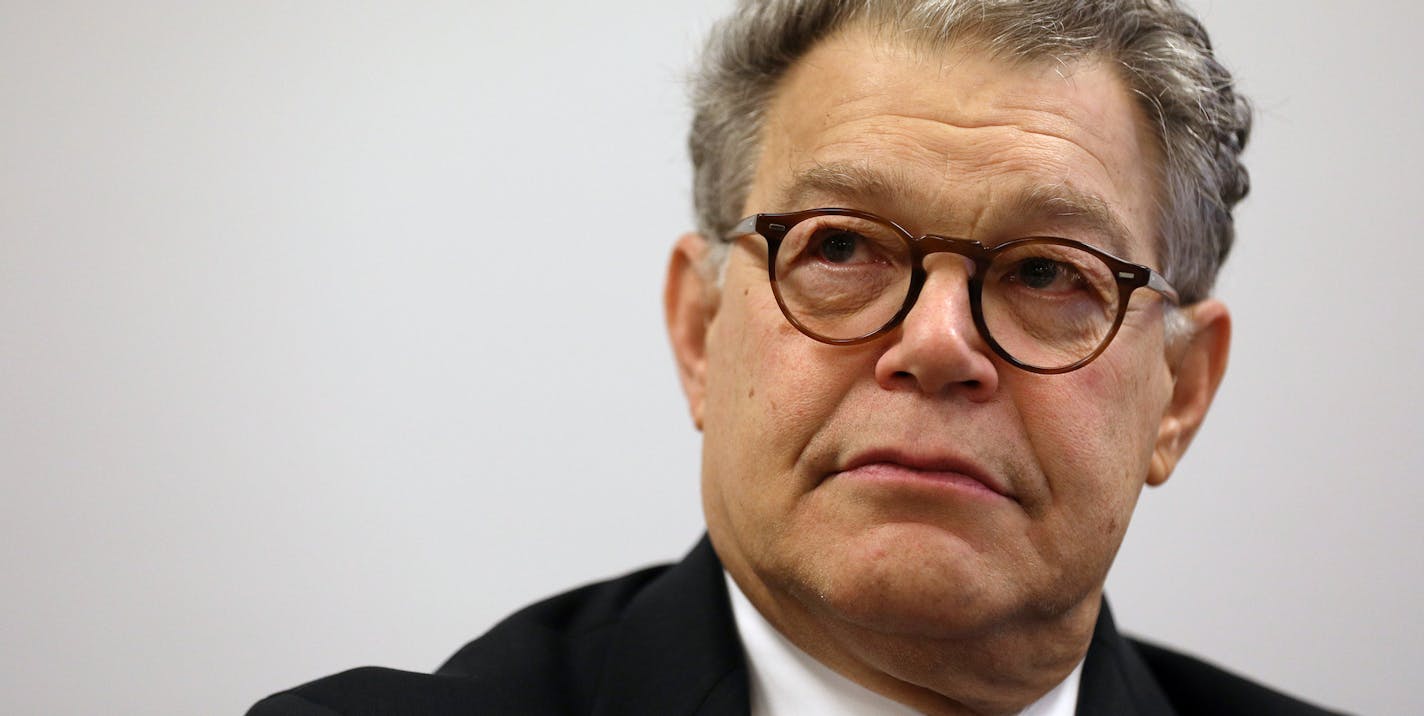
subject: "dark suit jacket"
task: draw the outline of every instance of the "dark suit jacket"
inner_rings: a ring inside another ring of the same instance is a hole
[[[516,613],[461,649],[433,675],[370,667],[351,670],[271,696],[252,707],[247,716],[293,716],[445,714],[744,716],[749,712],[748,679],[720,563],[705,537],[680,564],[649,569],[559,595]],[[1119,635],[1105,603],[1084,664],[1077,712],[1079,716],[1141,714],[1321,714],[1325,712],[1191,658]]]

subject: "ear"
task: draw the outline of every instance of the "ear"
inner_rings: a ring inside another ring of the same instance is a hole
[[[680,378],[694,424],[700,430],[702,426],[706,384],[706,339],[708,328],[715,311],[716,294],[714,277],[707,275],[706,259],[708,250],[707,241],[699,234],[689,233],[680,237],[674,247],[669,263],[664,293],[665,319]]]
[[[1182,309],[1190,322],[1189,335],[1169,338],[1167,362],[1173,374],[1173,390],[1170,402],[1162,417],[1147,480],[1147,485],[1156,486],[1165,482],[1186,450],[1205,416],[1224,374],[1228,360],[1231,329],[1230,315],[1225,305],[1212,298]]]

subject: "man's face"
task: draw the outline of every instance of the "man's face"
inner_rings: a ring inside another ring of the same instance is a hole
[[[765,241],[749,236],[732,246],[723,284],[709,303],[691,360],[681,351],[692,411],[704,431],[703,494],[710,535],[727,568],[763,610],[801,609],[880,632],[952,637],[1023,619],[1050,618],[1095,601],[1143,485],[1164,479],[1172,463],[1152,459],[1173,430],[1174,374],[1165,358],[1161,302],[1148,291],[1135,292],[1119,334],[1097,361],[1066,375],[1037,375],[1011,367],[991,352],[972,324],[963,259],[942,253],[928,258],[925,290],[901,327],[867,345],[831,346],[807,338],[784,320],[768,283]],[[746,214],[835,206],[866,209],[913,231],[980,240],[987,245],[1025,236],[1065,235],[1154,268],[1158,161],[1153,135],[1125,86],[1103,62],[1011,64],[964,47],[928,51],[888,44],[870,33],[849,31],[822,42],[791,68],[770,105]]]

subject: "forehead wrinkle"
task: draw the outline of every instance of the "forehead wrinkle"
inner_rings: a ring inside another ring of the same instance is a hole
[[[913,109],[892,108],[883,104],[887,96],[902,98],[904,91],[877,87],[866,91],[865,96],[842,102],[827,116],[828,124],[822,131],[834,131],[834,125],[863,139],[865,133],[896,135],[906,134],[906,127],[929,126],[925,133],[914,136],[912,141],[922,145],[924,150],[949,157],[950,153],[937,146],[936,136],[948,132],[943,141],[966,135],[978,136],[977,130],[998,130],[1016,133],[1029,142],[1046,140],[1070,145],[1090,158],[1104,174],[1112,174],[1111,163],[1083,141],[1085,137],[1075,135],[1075,130],[1083,130],[1091,137],[1108,146],[1118,145],[1122,139],[1104,134],[1101,117],[1069,102],[1021,92],[995,98],[991,105],[976,101],[973,96],[948,104],[936,104],[933,100]],[[1076,77],[1059,73],[1061,82],[1076,86]],[[903,123],[903,127],[883,124],[888,119]],[[873,119],[877,123],[867,127],[861,126]]]
[[[1011,189],[988,208],[995,217],[1056,221],[1079,225],[1102,237],[1103,248],[1121,257],[1128,257],[1131,232],[1106,200],[1096,194],[1079,189],[1066,182],[1052,184],[1035,184]],[[796,209],[813,208],[806,205],[813,198],[829,197],[863,205],[866,201],[879,206],[894,206],[917,186],[899,167],[881,168],[863,160],[848,162],[817,162],[795,172],[782,189],[781,195],[786,206]],[[984,218],[981,212],[976,212],[975,223]],[[898,217],[884,217],[900,223],[905,219]],[[936,207],[939,214],[950,207]]]
[[[1008,165],[1006,174],[1059,174],[1058,178],[1042,175],[1041,181],[1057,181],[1062,187],[1047,185],[1035,189],[1032,196],[1018,197],[1017,208],[1038,217],[1083,218],[1082,223],[1102,232],[1122,250],[1131,234],[1122,218],[1100,196],[1067,185],[1068,179],[1060,174],[1059,161],[1049,157],[1041,165],[1033,160],[1034,155],[1064,144],[1072,146],[1075,153],[1091,161],[1100,174],[1111,175],[1110,164],[1081,141],[1044,122],[1034,127],[1016,126],[1011,122],[980,121],[880,111],[877,116],[914,124],[930,124],[939,129],[933,133],[906,132],[904,127],[869,125],[856,119],[832,130],[852,137],[832,137],[830,144],[846,144],[845,151],[856,153],[866,149],[882,154],[885,148],[870,141],[873,136],[882,143],[900,147],[904,154],[892,162],[873,163],[870,158],[812,161],[784,180],[779,195],[791,208],[808,208],[804,203],[813,196],[872,200],[884,205],[895,205],[909,194],[920,194],[922,199],[944,195],[945,187],[926,193],[926,177],[912,178],[904,163],[925,164],[917,169],[944,174],[929,181],[936,185],[948,180],[952,188],[954,176],[985,169],[958,165],[967,146],[1000,145],[988,151],[996,163]],[[1023,138],[1016,142],[978,134],[985,128],[1012,132]]]

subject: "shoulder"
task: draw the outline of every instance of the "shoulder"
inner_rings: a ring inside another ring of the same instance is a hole
[[[1223,669],[1210,663],[1159,645],[1137,639],[1129,639],[1177,712],[1183,714],[1211,714],[1225,716],[1237,714],[1271,714],[1285,716],[1327,716],[1334,713],[1304,702]]]
[[[432,675],[371,667],[339,673],[274,695],[255,705],[248,716],[331,716],[335,714],[528,714],[532,715],[646,713],[673,714],[746,713],[745,669],[718,560],[706,537],[677,565],[652,567],[557,595],[515,613],[461,649]]]
[[[1128,638],[1118,631],[1106,601],[1101,606],[1091,643],[1082,667],[1077,714],[1081,716],[1124,714],[1239,716],[1262,714],[1289,716],[1311,716],[1331,713],[1192,657],[1146,641]]]
[[[558,714],[579,711],[595,691],[610,640],[630,601],[669,567],[662,566],[645,569],[609,581],[588,585],[533,604],[506,618],[481,637],[464,646],[432,675],[370,666],[335,674],[270,696],[253,707],[247,716],[331,716],[335,714],[386,714],[505,713]]]
[[[419,713],[431,715],[469,713],[470,705],[485,703],[497,708],[498,702],[482,697],[475,689],[478,685],[460,679],[374,667],[363,667],[332,675],[268,697],[257,703],[247,712],[247,716],[328,716],[362,714],[366,715]],[[499,713],[496,709],[484,713]]]
[[[607,655],[611,639],[628,616],[628,608],[649,585],[670,569],[665,565],[640,570],[616,579],[584,586],[528,606],[503,620],[484,635],[465,645],[436,672],[440,675],[499,680],[508,677],[518,677],[520,683],[556,682],[561,689],[582,692],[592,689],[591,680]]]

